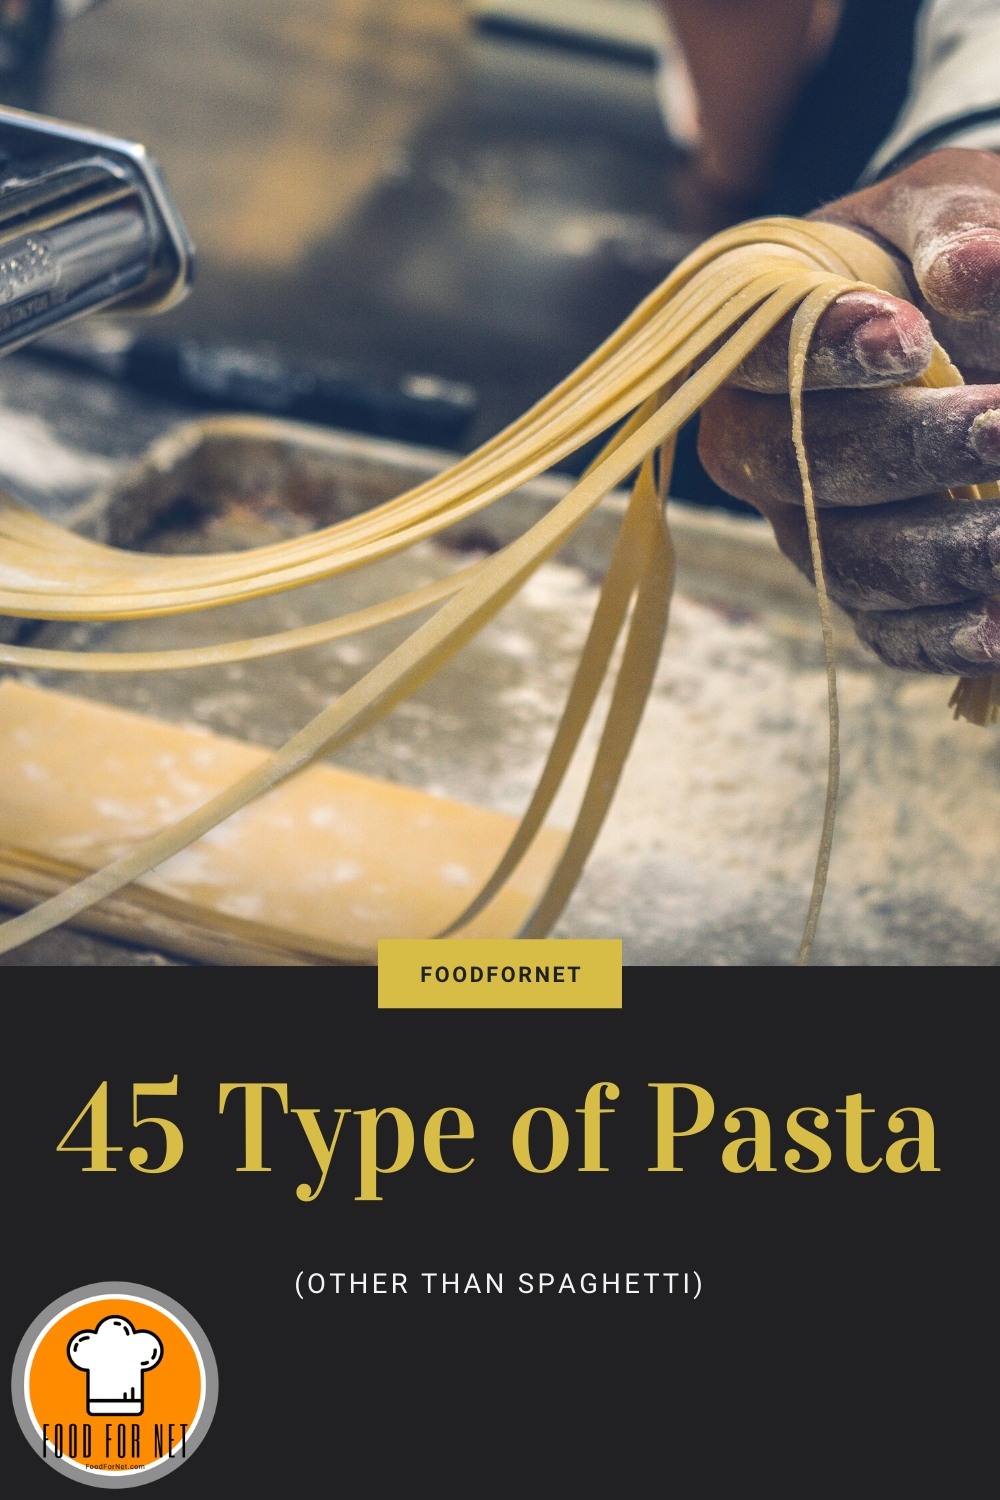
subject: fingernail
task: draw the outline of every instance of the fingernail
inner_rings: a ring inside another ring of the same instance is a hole
[[[969,430],[969,444],[977,455],[987,462],[993,464],[1000,463],[1000,409],[990,409],[976,417]]]
[[[864,321],[853,334],[852,345],[855,357],[862,369],[875,376],[909,378],[921,372],[929,362],[933,351],[933,340],[929,327],[905,328],[888,312]]]
[[[979,664],[1000,662],[1000,606],[988,605],[982,617],[978,620],[963,626],[953,634],[951,644],[957,654],[971,663]]]
[[[937,242],[931,242],[915,264],[916,273],[928,298],[940,311],[958,319],[973,319],[993,315],[1000,307],[1000,286],[996,280],[1000,264],[1000,231],[984,226],[970,231],[956,232]]]

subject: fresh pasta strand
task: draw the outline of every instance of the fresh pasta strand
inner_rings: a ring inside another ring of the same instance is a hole
[[[157,652],[76,652],[0,645],[0,661],[12,667],[59,670],[153,671],[249,660],[307,646],[433,609],[402,643],[272,755],[204,805],[111,863],[60,890],[57,871],[44,888],[56,892],[0,927],[0,952],[6,952],[118,894],[253,800],[379,721],[462,649],[610,493],[636,476],[585,648],[535,792],[505,853],[473,899],[443,917],[436,935],[457,934],[498,894],[531,847],[576,753],[621,639],[620,660],[587,785],[562,856],[519,935],[544,936],[565,907],[602,825],[642,715],[666,628],[674,570],[663,505],[677,431],[783,316],[794,313],[788,354],[793,431],[807,516],[827,670],[830,729],[826,808],[798,963],[810,960],[829,868],[838,786],[838,715],[831,617],[822,564],[821,532],[809,477],[808,434],[803,430],[802,385],[809,340],[825,308],[845,291],[875,287],[906,296],[896,265],[870,241],[836,225],[771,218],[739,226],[709,240],[686,259],[588,359],[514,424],[442,474],[363,514],[293,539],[241,552],[188,557],[129,552],[73,535],[7,496],[0,496],[0,613],[46,620],[119,620],[224,609],[227,604],[272,595],[371,564],[435,535],[505,496],[601,434],[614,433],[600,456],[549,513],[501,550],[444,581],[313,626],[254,639]],[[1000,676],[960,681],[951,700],[957,716],[985,725],[1000,714]],[[940,350],[924,382],[945,385],[961,379]],[[261,927],[261,949],[275,939]]]

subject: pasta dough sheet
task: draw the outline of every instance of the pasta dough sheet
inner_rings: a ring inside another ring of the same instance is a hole
[[[517,827],[516,818],[318,763],[242,810],[123,893],[80,919],[80,925],[168,948],[187,957],[231,964],[371,962],[380,938],[432,936],[460,912],[497,863]],[[68,875],[89,873],[187,813],[266,758],[269,752],[242,742],[8,680],[0,686],[0,900],[23,907],[64,884]],[[461,933],[469,937],[512,937],[529,914],[566,843],[563,832],[545,827],[506,887]]]

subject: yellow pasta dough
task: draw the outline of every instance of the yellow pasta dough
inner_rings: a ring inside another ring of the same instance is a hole
[[[320,763],[305,770],[128,889],[125,908],[102,904],[103,931],[144,939],[181,954],[228,963],[364,962],[384,939],[433,929],[442,890],[452,890],[456,909],[464,889],[480,886],[512,837],[517,821],[511,817]],[[135,839],[155,833],[267,759],[267,751],[207,731],[158,721],[106,704],[10,681],[0,684],[0,831],[0,880],[30,901],[106,863]],[[497,898],[468,927],[469,937],[508,936],[521,923],[563,847],[564,835],[547,828]],[[419,850],[420,880],[398,855],[399,848]]]

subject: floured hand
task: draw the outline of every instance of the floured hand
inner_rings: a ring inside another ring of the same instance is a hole
[[[848,293],[833,305],[817,327],[806,375],[805,434],[816,495],[829,593],[849,612],[859,635],[887,662],[903,669],[977,676],[1000,670],[1000,500],[961,503],[939,498],[943,489],[1000,481],[1000,155],[947,148],[932,153],[891,178],[828,205],[811,216],[864,232],[897,258],[914,292],[914,305],[880,293]],[[716,482],[766,515],[785,554],[810,576],[809,548],[787,400],[787,327],[779,327],[702,411],[699,447],[703,463]],[[936,337],[966,378],[967,386],[938,390],[906,385],[927,367]]]

